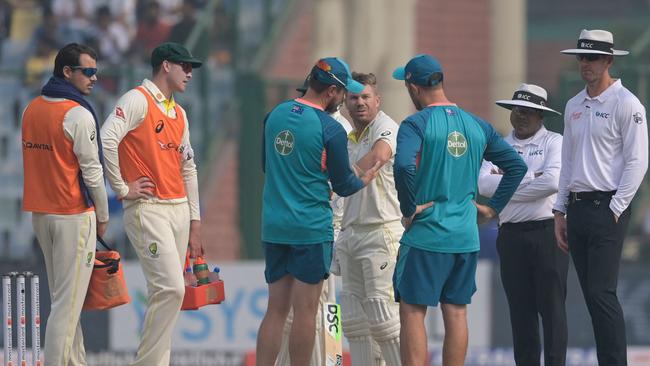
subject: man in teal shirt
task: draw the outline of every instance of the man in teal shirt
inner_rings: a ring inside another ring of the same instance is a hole
[[[438,61],[429,55],[418,55],[392,73],[395,79],[404,80],[411,99],[419,112],[408,117],[402,123],[398,131],[394,173],[405,228],[394,276],[395,297],[400,303],[401,333],[401,356],[403,365],[420,365],[425,363],[427,352],[427,341],[424,324],[427,306],[436,306],[440,302],[445,326],[445,337],[443,347],[443,365],[464,365],[468,335],[466,317],[466,307],[476,289],[475,276],[478,253],[480,248],[477,221],[493,218],[507,203],[527,171],[527,166],[512,147],[502,139],[490,124],[456,106],[446,98],[443,88],[443,71]],[[494,195],[487,205],[476,204],[478,175],[483,158],[493,162],[504,171],[504,176]]]
[[[364,87],[352,79],[348,66],[343,60],[331,57],[319,60],[310,73],[308,89],[303,97],[281,103],[268,114],[264,122],[263,166],[266,174],[263,196],[262,235],[266,263],[265,277],[269,287],[269,297],[267,311],[259,329],[257,343],[257,365],[274,365],[282,340],[281,332],[290,308],[294,310],[294,321],[289,338],[289,354],[292,365],[308,365],[313,350],[318,301],[324,279],[328,277],[332,256],[333,231],[330,198],[330,184],[334,192],[343,197],[351,195],[365,186],[377,174],[378,164],[357,177],[349,164],[347,150],[347,134],[341,125],[329,115],[342,103],[346,90],[358,94]]]

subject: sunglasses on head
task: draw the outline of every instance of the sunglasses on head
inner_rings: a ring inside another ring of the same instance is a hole
[[[601,58],[603,55],[599,54],[577,54],[576,57],[578,61],[582,61],[585,60],[591,62],[595,61]]]
[[[346,87],[346,84],[339,79],[336,75],[329,71],[324,69],[321,64],[316,64],[316,67],[320,70],[326,73],[331,77],[343,87]]]
[[[97,74],[98,69],[96,68],[87,67],[77,66],[71,66],[71,69],[74,70],[81,70],[82,74],[89,78]]]

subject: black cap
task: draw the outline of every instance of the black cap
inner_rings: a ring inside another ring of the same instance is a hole
[[[190,63],[193,68],[198,68],[202,65],[201,61],[193,57],[191,53],[181,44],[173,42],[167,42],[160,45],[153,50],[151,56],[151,65],[155,67],[161,64],[165,60],[177,63],[183,62]]]

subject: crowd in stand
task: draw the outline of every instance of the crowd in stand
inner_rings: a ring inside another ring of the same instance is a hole
[[[50,73],[56,51],[66,44],[73,42],[86,44],[96,49],[99,55],[100,68],[107,70],[127,64],[146,64],[153,48],[165,41],[186,42],[197,23],[198,15],[209,0],[5,0],[0,1],[0,60],[13,62],[1,62],[1,68],[7,70],[22,69],[25,86],[38,91]],[[231,59],[232,29],[227,10],[227,2],[219,1],[207,29],[199,33],[199,42],[209,42],[209,47],[194,50],[196,54],[218,66],[230,65]]]

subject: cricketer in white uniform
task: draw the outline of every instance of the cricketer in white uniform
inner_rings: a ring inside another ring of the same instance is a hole
[[[398,124],[383,112],[379,110],[380,98],[377,92],[376,77],[372,74],[353,73],[353,78],[365,86],[360,94],[349,93],[346,99],[346,106],[351,116],[354,129],[348,136],[348,152],[350,161],[360,175],[378,161],[383,164],[376,178],[363,189],[345,199],[341,232],[335,246],[336,256],[341,268],[342,286],[340,297],[343,331],[350,344],[350,353],[353,365],[372,365],[377,362],[372,350],[372,340],[377,341],[387,365],[401,365],[400,354],[400,326],[398,305],[394,300],[392,279],[400,239],[404,230],[400,222],[401,214],[393,177],[393,164]]]
[[[182,45],[175,43],[164,43],[152,51],[151,63],[153,68],[153,80],[145,79],[141,86],[126,93],[118,101],[116,107],[102,127],[107,176],[112,188],[123,201],[125,230],[140,260],[147,284],[148,292],[147,306],[140,344],[133,365],[152,366],[169,365],[172,332],[178,317],[184,294],[183,266],[188,244],[191,258],[202,254],[197,173],[189,136],[189,127],[186,113],[173,99],[172,92],[184,92],[186,83],[192,78],[192,69],[202,65]]]
[[[109,218],[107,196],[103,180],[103,171],[100,159],[95,112],[83,96],[89,95],[97,79],[96,52],[89,47],[73,43],[62,48],[56,56],[53,76],[43,88],[42,95],[32,100],[25,110],[22,120],[22,131],[24,178],[23,209],[32,212],[32,225],[44,257],[51,300],[51,310],[46,322],[44,362],[47,366],[86,365],[82,328],[79,320],[91,275],[95,256],[96,235],[102,236],[106,230]]]

